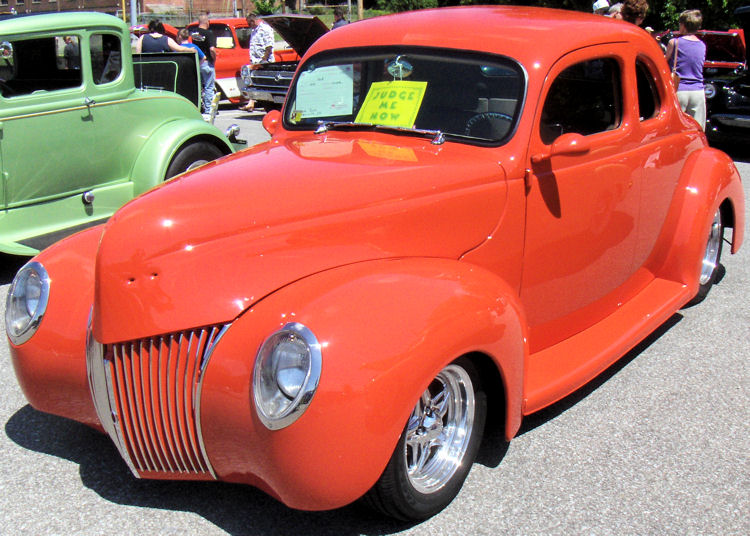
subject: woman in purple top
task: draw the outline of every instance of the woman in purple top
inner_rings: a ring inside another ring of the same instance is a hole
[[[703,70],[706,53],[706,46],[695,34],[701,28],[702,16],[700,10],[686,10],[680,14],[678,21],[681,36],[675,39],[670,40],[665,53],[669,64],[681,78],[677,91],[677,96],[683,111],[695,118],[705,131],[706,113],[706,106],[704,89]]]

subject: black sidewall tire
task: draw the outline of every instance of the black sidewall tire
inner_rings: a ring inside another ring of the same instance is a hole
[[[715,283],[719,274],[721,257],[723,249],[724,221],[723,217],[721,217],[721,230],[720,228],[721,238],[719,244],[716,261],[716,265],[708,281],[704,284],[699,284],[699,288],[696,296],[686,305],[689,306],[696,305],[704,300]],[[710,230],[707,238],[706,247],[710,238]]]
[[[180,149],[172,160],[165,175],[165,181],[179,174],[184,172],[194,163],[202,160],[211,161],[225,155],[220,149],[211,143],[204,141],[197,141],[184,146]]]
[[[462,367],[470,376],[474,390],[475,402],[474,420],[471,438],[460,467],[445,486],[435,493],[425,494],[417,491],[409,480],[404,452],[406,447],[406,426],[402,433],[392,456],[382,476],[366,497],[366,501],[373,507],[392,517],[408,521],[423,520],[435,515],[449,505],[459,492],[473,464],[481,444],[487,413],[487,398],[484,392],[476,369],[469,359],[462,358],[452,363]]]

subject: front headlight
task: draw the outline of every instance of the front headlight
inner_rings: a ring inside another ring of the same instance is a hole
[[[20,345],[27,341],[36,331],[46,310],[49,296],[50,279],[44,267],[38,262],[30,262],[21,268],[16,275],[7,295],[5,317],[6,333],[13,344]]]
[[[241,77],[244,82],[248,86],[252,84],[251,75],[252,70],[250,65],[242,65],[240,73],[241,73]]]
[[[711,83],[706,83],[704,87],[704,90],[706,99],[712,99],[716,94],[716,90],[717,92],[715,85]]]
[[[259,351],[254,368],[253,383],[254,399],[259,418],[268,429],[277,430],[285,427],[297,420],[309,405],[320,381],[322,357],[319,343],[311,331],[300,323],[290,323],[269,337],[264,343]]]

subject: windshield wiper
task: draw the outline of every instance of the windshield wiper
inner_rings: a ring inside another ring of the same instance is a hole
[[[332,129],[346,129],[353,128],[367,130],[373,129],[377,126],[369,123],[326,121],[318,121],[318,125],[315,131],[315,134],[322,134]]]
[[[442,145],[445,141],[445,136],[443,132],[439,130],[419,129],[413,128],[379,125],[368,123],[325,121],[319,121],[318,126],[315,131],[316,134],[322,134],[332,129],[348,129],[353,128],[367,130],[380,130],[393,131],[401,133],[415,134],[432,138],[431,143],[435,145]]]

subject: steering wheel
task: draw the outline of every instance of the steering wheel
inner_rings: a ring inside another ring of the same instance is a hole
[[[475,128],[485,128],[491,133],[494,121],[499,119],[509,122],[508,127],[513,118],[513,117],[507,114],[499,112],[492,112],[488,111],[479,113],[473,116],[467,121],[464,133],[467,137],[471,135],[471,131]],[[482,137],[486,139],[491,139],[495,137],[490,135],[491,136],[474,136],[477,137]]]

